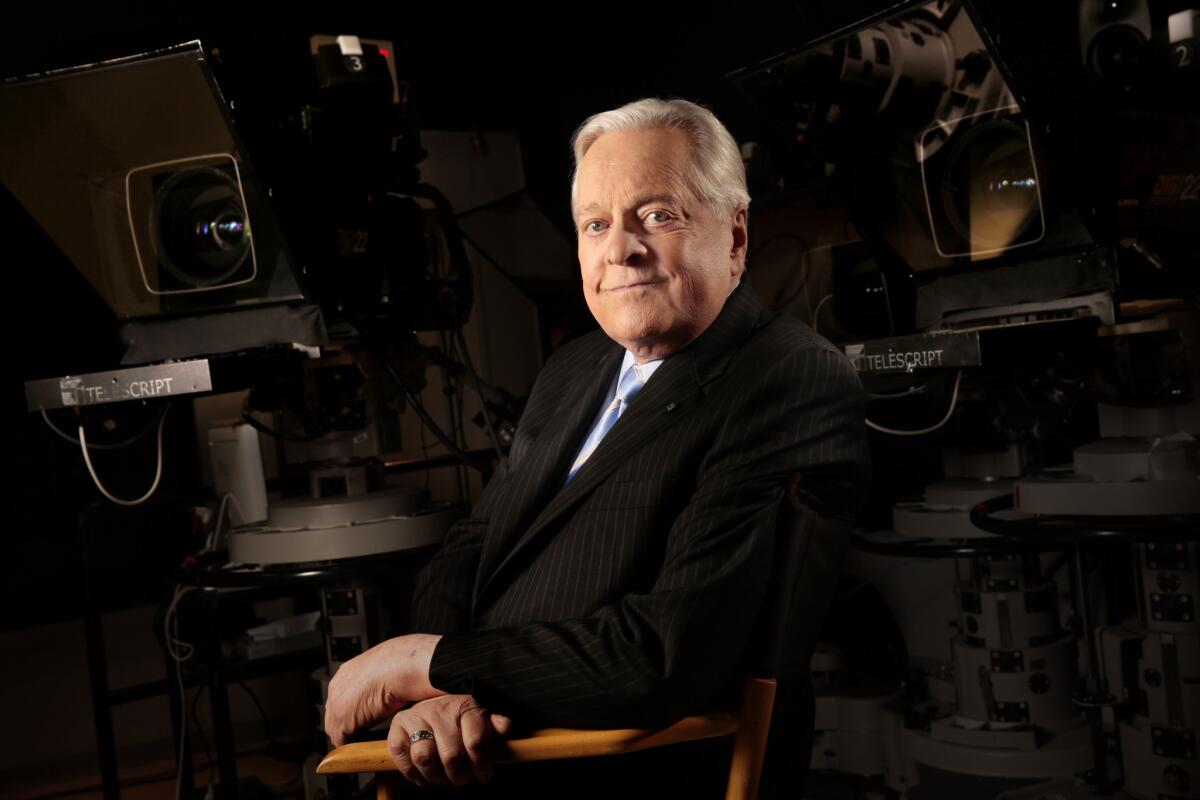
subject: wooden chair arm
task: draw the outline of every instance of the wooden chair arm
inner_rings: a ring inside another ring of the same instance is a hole
[[[528,736],[499,743],[496,758],[497,763],[516,763],[624,753],[688,741],[730,735],[737,731],[740,719],[734,712],[684,718],[669,726],[657,729],[609,729],[601,730],[550,728],[535,731]],[[396,771],[386,744],[386,740],[347,744],[335,749],[325,756],[317,768],[318,774]]]

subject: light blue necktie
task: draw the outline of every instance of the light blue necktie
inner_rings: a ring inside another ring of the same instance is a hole
[[[615,397],[605,411],[600,421],[589,435],[571,468],[567,477],[568,483],[576,473],[590,457],[606,434],[610,431],[626,408],[642,387],[643,383],[638,373],[636,364],[631,364],[622,376],[617,387]]]

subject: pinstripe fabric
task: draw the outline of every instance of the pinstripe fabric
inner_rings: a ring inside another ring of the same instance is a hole
[[[769,577],[774,516],[787,479],[798,473],[807,502],[824,514],[850,514],[864,493],[868,466],[860,382],[842,354],[794,318],[767,313],[745,280],[730,296],[717,320],[697,340],[665,362],[569,484],[562,481],[624,353],[601,332],[588,335],[556,352],[540,374],[525,410],[507,464],[487,486],[471,515],[452,528],[443,547],[417,578],[413,629],[444,634],[431,664],[430,681],[445,692],[474,694],[489,707],[533,724],[620,725],[658,723],[703,708],[720,688],[735,680]]]

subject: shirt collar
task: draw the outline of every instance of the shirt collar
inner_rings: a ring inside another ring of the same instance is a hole
[[[625,374],[626,370],[632,365],[636,365],[637,372],[642,383],[644,384],[649,380],[651,376],[664,362],[665,358],[661,358],[638,365],[636,359],[632,351],[626,350],[618,374],[618,381],[620,376]]]

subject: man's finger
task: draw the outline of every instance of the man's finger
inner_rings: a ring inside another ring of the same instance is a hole
[[[334,747],[340,747],[344,743],[342,734],[335,728],[330,708],[326,706],[323,723],[323,727],[326,733]]]
[[[432,729],[436,743],[437,766],[443,779],[455,786],[463,786],[471,782],[473,775],[472,765],[464,746],[458,719],[447,714],[431,715]]]
[[[443,770],[439,744],[435,733],[428,724],[422,723],[420,727],[413,731],[413,735],[423,731],[434,733],[434,738],[420,738],[413,742],[410,734],[409,756],[418,773],[427,782],[440,784],[448,782],[447,776]]]
[[[323,727],[335,748],[345,743],[345,736],[337,719],[337,709],[339,700],[338,689],[332,679],[327,692],[324,709]]]
[[[448,783],[449,779],[443,767],[443,761],[447,753],[453,755],[462,749],[456,730],[448,731],[441,727],[441,714],[421,714],[413,709],[401,713],[405,727],[409,730],[408,745],[408,756],[420,776],[428,783],[439,784]]]
[[[427,782],[421,775],[413,763],[410,756],[409,732],[402,718],[402,714],[396,714],[390,727],[387,741],[389,753],[398,770],[404,778],[417,786],[424,786]]]
[[[511,733],[513,725],[511,719],[503,715],[493,713],[489,715],[492,727],[497,734],[501,736],[507,736]]]
[[[323,726],[326,733],[334,747],[340,747],[348,742],[349,736],[349,732],[344,730],[340,724],[333,718],[327,709],[325,716]]]
[[[460,716],[460,725],[464,747],[471,763],[471,767],[475,777],[481,783],[490,782],[494,772],[491,743],[492,727],[485,712],[477,707],[466,711]]]

